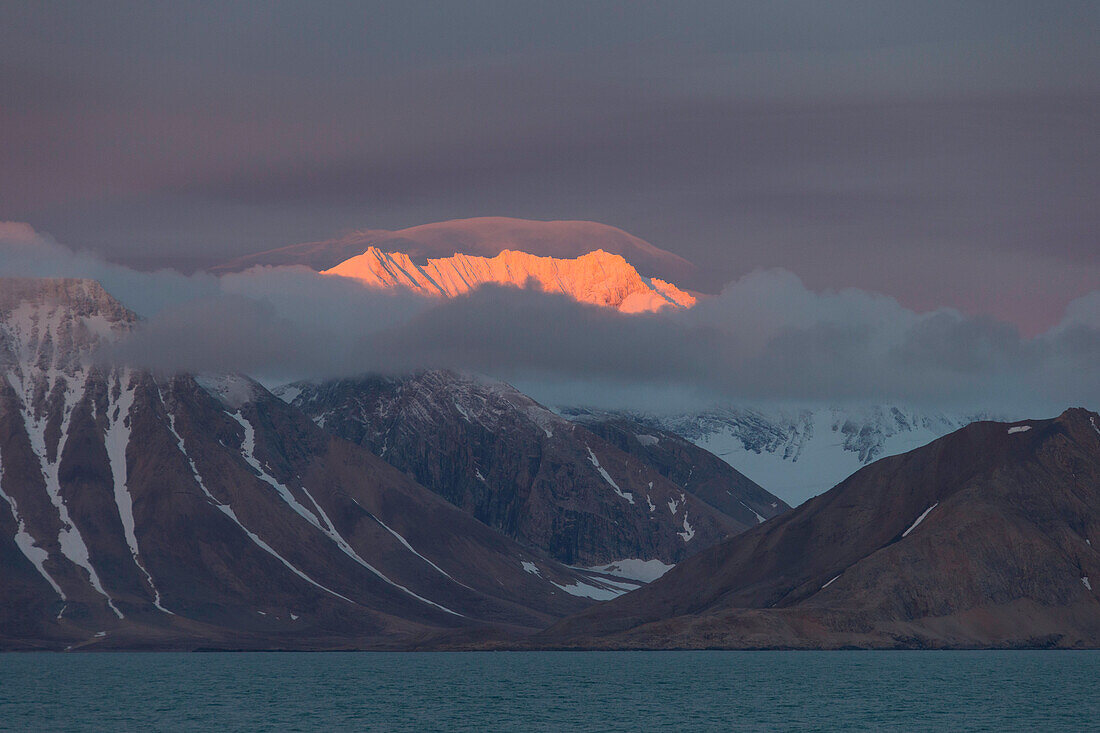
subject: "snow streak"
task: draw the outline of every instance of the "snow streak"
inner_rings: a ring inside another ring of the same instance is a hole
[[[457,584],[472,590],[474,590],[466,585],[455,579],[432,561],[417,551],[404,537],[384,523],[381,519],[369,512],[367,512],[370,517],[391,534],[409,551],[422,560],[448,579]],[[362,508],[358,501],[353,499],[354,502]]]
[[[925,510],[902,535],[903,538],[909,535],[926,517],[938,505],[938,501]]]
[[[237,516],[232,507],[217,500],[206,486],[194,462],[185,449],[183,440],[175,428],[175,418],[174,414],[169,414],[169,427],[176,440],[180,451],[189,463],[194,477],[198,485],[211,504],[217,508],[239,527],[253,543],[278,560],[294,574],[316,587],[338,598],[354,605],[359,605],[350,599],[316,581],[300,570],[276,551],[256,534],[245,526]]]
[[[296,512],[324,534],[347,556],[385,582],[416,599],[453,615],[462,617],[462,615],[442,605],[423,597],[391,579],[360,556],[337,530],[325,512],[304,486],[302,490],[316,509],[316,513],[310,511],[295,498],[290,490],[266,471],[255,456],[255,431],[250,421],[239,413],[227,413],[244,428],[245,438],[242,447],[242,455],[246,461],[259,475],[262,480],[275,488],[280,497]]]
[[[160,594],[150,574],[141,560],[135,530],[132,501],[127,485],[128,478],[127,474],[126,453],[131,433],[128,421],[136,393],[129,384],[121,391],[115,407],[116,411],[115,416],[108,415],[110,424],[103,438],[113,479],[114,497],[127,544],[135,564],[143,574],[154,595],[154,606],[166,614],[175,615],[161,604]],[[123,373],[119,378],[125,381],[127,374]]]
[[[683,520],[683,527],[684,531],[676,533],[683,539],[684,543],[691,541],[695,534],[693,527],[689,524],[688,517],[688,513],[685,509],[685,514]]]
[[[607,472],[600,464],[598,459],[590,447],[586,446],[590,461],[604,479],[614,490],[617,495],[625,499],[632,505],[635,503],[631,492],[623,492],[620,488]]]
[[[3,467],[2,456],[0,456],[0,496],[8,503],[13,518],[17,524],[17,528],[14,540],[18,548],[56,592],[62,601],[67,601],[66,597],[60,586],[44,567],[44,562],[48,557],[48,552],[37,546],[35,541],[26,528],[25,522],[19,513],[15,499],[4,492],[2,488],[3,474]]]
[[[106,599],[108,605],[118,618],[125,618],[103,586],[90,560],[90,552],[79,530],[70,518],[67,505],[60,492],[59,465],[67,439],[72,409],[83,393],[71,385],[83,375],[80,371],[68,378],[56,369],[50,369],[44,377],[48,388],[45,394],[52,394],[58,382],[64,382],[66,389],[63,400],[60,435],[53,462],[48,461],[45,437],[46,419],[37,419],[29,413],[27,406],[31,401],[30,389],[19,379],[20,405],[23,420],[34,452],[38,458],[47,493],[57,512],[62,525],[58,535],[58,541],[62,554],[73,563],[84,569],[93,588]]]

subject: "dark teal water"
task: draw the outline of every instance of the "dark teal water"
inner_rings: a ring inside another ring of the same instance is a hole
[[[1079,731],[1100,729],[1100,652],[717,652],[362,654],[0,654],[0,729],[35,731],[312,731],[355,730],[413,731],[724,730],[780,730]]]

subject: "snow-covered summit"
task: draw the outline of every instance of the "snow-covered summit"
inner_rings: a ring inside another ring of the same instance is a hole
[[[52,278],[0,278],[0,370],[13,370],[22,374],[31,369],[71,374],[85,365],[97,347],[105,341],[114,341],[131,330],[138,318],[104,290],[98,282],[88,279]]]
[[[458,252],[485,257],[494,257],[506,250],[517,250],[535,255],[559,258],[574,258],[595,250],[601,250],[622,256],[642,273],[680,283],[688,283],[698,275],[697,268],[685,259],[615,227],[591,221],[540,221],[501,217],[478,217],[418,225],[398,230],[363,229],[347,232],[337,238],[293,245],[239,257],[212,269],[216,272],[239,272],[258,265],[276,266],[303,265],[318,271],[331,268],[373,246],[385,252],[403,252],[418,262],[428,258],[447,258]]]
[[[386,252],[372,245],[366,251],[339,264],[323,273],[356,279],[369,286],[380,288],[404,288],[420,294],[438,297],[454,297],[487,284],[526,287],[533,281],[542,291],[565,294],[580,302],[614,308],[626,313],[652,312],[670,307],[685,308],[694,305],[696,297],[661,279],[644,277],[620,255],[596,250],[573,259],[542,257],[515,250],[506,250],[492,258],[455,253],[452,257],[425,260],[425,264],[417,264],[409,255],[398,252]]]

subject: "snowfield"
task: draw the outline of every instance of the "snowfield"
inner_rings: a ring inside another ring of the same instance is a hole
[[[674,414],[643,413],[626,411],[608,412],[571,407],[558,408],[563,416],[584,419],[619,416],[678,435],[713,453],[761,486],[794,506],[828,490],[867,464],[884,457],[903,453],[926,444],[976,420],[989,418],[985,414],[955,415],[885,405],[859,408],[766,408],[727,406],[692,413]],[[645,444],[645,433],[637,438]]]

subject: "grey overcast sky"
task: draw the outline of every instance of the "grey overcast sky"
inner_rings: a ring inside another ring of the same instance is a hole
[[[131,265],[189,270],[253,251],[332,236],[351,228],[397,228],[452,218],[493,215],[548,219],[592,219],[617,226],[697,263],[705,275],[692,286],[711,291],[758,268],[785,267],[812,289],[855,287],[886,293],[917,311],[946,305],[1008,321],[1030,334],[1058,323],[1069,301],[1100,286],[1100,4],[1094,1],[757,2],[403,2],[187,2],[0,2],[0,220],[22,221],[66,244]]]

